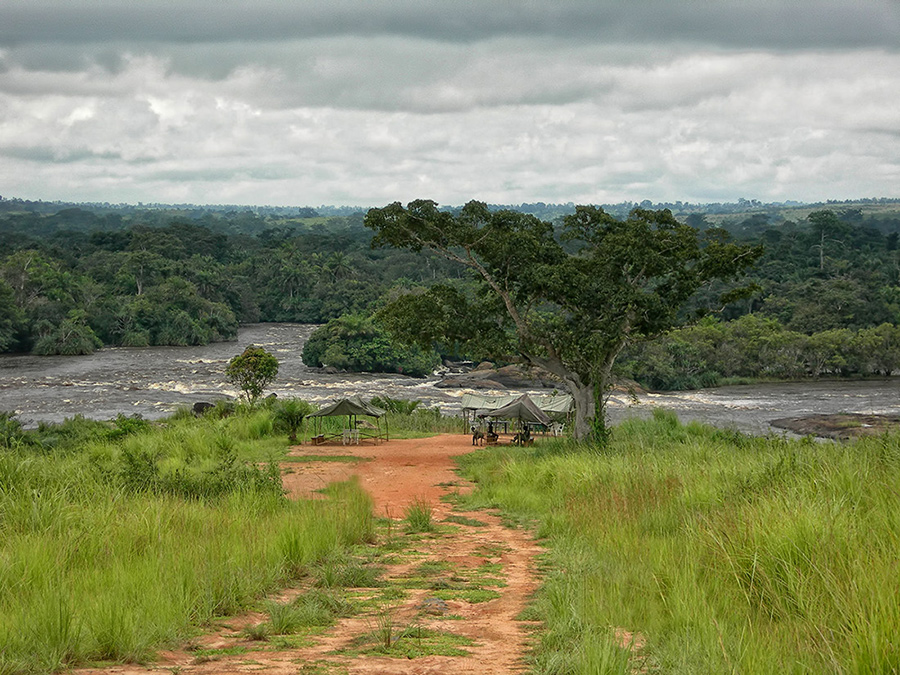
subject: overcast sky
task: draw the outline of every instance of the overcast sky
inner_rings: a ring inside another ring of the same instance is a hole
[[[377,205],[425,197],[448,205],[478,199],[494,203],[660,201],[817,200],[900,196],[900,0],[255,0],[0,0],[0,196],[49,200],[296,205]]]

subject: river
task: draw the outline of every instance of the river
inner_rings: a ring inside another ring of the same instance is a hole
[[[158,419],[195,402],[237,396],[237,390],[227,382],[223,372],[228,361],[250,344],[260,345],[275,355],[280,363],[278,379],[269,390],[281,397],[297,397],[319,403],[355,393],[367,398],[376,395],[420,400],[451,414],[459,411],[463,390],[435,388],[438,378],[415,379],[400,375],[370,374],[327,374],[305,366],[300,357],[302,347],[315,326],[300,324],[257,324],[241,328],[237,341],[192,347],[105,348],[91,355],[43,357],[27,355],[0,355],[0,411],[15,411],[25,426],[32,426],[42,421],[57,422],[77,414],[96,419],[108,419],[120,414],[139,414],[148,419]],[[636,402],[626,396],[612,395],[608,414],[613,424],[631,416],[648,417],[655,406],[674,410],[683,421],[697,420],[754,434],[783,433],[768,426],[772,419],[818,413],[900,414],[900,378],[857,381],[833,381],[733,386],[693,391],[639,395]],[[545,394],[547,390],[521,390]]]

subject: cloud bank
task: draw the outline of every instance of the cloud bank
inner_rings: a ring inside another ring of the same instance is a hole
[[[273,204],[377,204],[423,197],[453,204],[476,198],[492,202],[662,200],[719,201],[743,197],[770,200],[896,196],[900,165],[900,6],[894,1],[772,3],[768,2],[526,2],[277,2],[244,3],[166,2],[130,7],[108,0],[73,3],[8,0],[0,10],[0,195],[30,198],[117,201]]]

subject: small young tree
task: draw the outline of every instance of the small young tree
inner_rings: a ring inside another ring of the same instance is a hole
[[[304,417],[316,410],[313,406],[305,401],[297,399],[279,400],[274,409],[274,418],[275,428],[281,431],[287,432],[289,437],[289,442],[293,443],[297,443],[297,435],[302,427]]]
[[[250,345],[245,349],[243,353],[231,359],[226,369],[226,374],[230,382],[239,387],[247,398],[249,404],[252,408],[265,388],[273,381],[277,375],[279,364],[275,356],[258,346]]]

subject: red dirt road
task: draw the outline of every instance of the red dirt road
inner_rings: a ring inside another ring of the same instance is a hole
[[[316,491],[332,482],[346,480],[355,475],[364,489],[372,496],[377,514],[389,517],[401,517],[405,508],[416,499],[424,500],[440,509],[440,498],[451,489],[460,489],[462,482],[456,473],[453,458],[474,449],[469,435],[443,434],[422,439],[393,440],[375,445],[368,443],[353,445],[294,446],[288,456],[338,457],[350,455],[360,457],[363,461],[356,463],[336,462],[284,463],[283,484],[293,498],[314,496]]]
[[[523,672],[528,633],[535,626],[517,619],[537,585],[533,561],[540,550],[525,531],[504,527],[496,515],[482,511],[462,513],[440,499],[445,495],[472,489],[454,471],[454,457],[472,451],[471,436],[446,434],[424,439],[396,440],[379,444],[304,446],[292,447],[288,456],[337,457],[352,455],[361,461],[287,461],[282,464],[284,486],[293,498],[320,497],[318,491],[330,483],[356,477],[373,499],[377,514],[394,520],[394,537],[403,532],[404,509],[416,499],[430,503],[438,532],[413,538],[402,556],[384,566],[383,581],[404,589],[400,598],[344,620],[314,638],[314,645],[282,649],[273,642],[249,640],[242,630],[268,618],[259,612],[217,621],[219,628],[195,640],[189,649],[161,653],[158,663],[146,666],[133,665],[76,671],[83,674],[116,673],[126,675],[163,671],[203,674],[263,672],[272,674],[369,675],[497,675]],[[353,653],[354,645],[384,622],[386,616],[397,628],[418,627],[472,640],[465,656],[426,655],[414,658],[395,658],[376,653]],[[469,579],[488,568],[496,579],[488,584],[500,597],[474,603],[453,595],[437,600],[439,583],[419,588],[406,582],[426,566],[442,570],[440,582]],[[287,589],[277,600],[286,601],[303,592],[303,588]],[[221,651],[213,657],[196,658],[197,649]],[[439,602],[440,612],[430,611]]]

